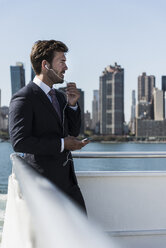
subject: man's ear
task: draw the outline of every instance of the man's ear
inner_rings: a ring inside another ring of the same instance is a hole
[[[49,63],[45,60],[43,60],[41,64],[41,69],[45,71],[45,70],[49,70]]]

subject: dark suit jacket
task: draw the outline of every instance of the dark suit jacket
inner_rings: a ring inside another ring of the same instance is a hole
[[[68,106],[64,109],[66,104],[66,100],[63,93],[57,90],[57,96],[60,106],[63,122],[61,122],[52,104],[44,92],[35,83],[31,82],[29,84],[20,90],[12,97],[9,110],[9,130],[11,142],[14,150],[17,152],[25,153],[25,160],[39,172],[49,179],[63,190],[67,191],[70,186],[77,183],[73,166],[73,163],[69,160],[65,167],[63,164],[67,159],[71,157],[71,153],[69,151],[65,150],[61,153],[61,138],[68,136],[66,135],[78,136],[80,129],[81,122],[80,111],[80,107],[75,111]]]

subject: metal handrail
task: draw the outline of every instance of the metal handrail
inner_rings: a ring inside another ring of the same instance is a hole
[[[136,152],[123,152],[119,151],[115,152],[96,152],[88,151],[90,152],[84,151],[80,151],[76,152],[72,152],[73,158],[108,158],[166,158],[166,152],[160,151],[148,151],[142,152],[144,151]]]

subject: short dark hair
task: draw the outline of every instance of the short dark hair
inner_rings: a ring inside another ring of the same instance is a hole
[[[35,43],[32,48],[32,50],[30,56],[31,61],[34,72],[38,75],[41,73],[41,64],[43,60],[47,60],[51,65],[54,56],[55,54],[55,52],[64,52],[64,53],[68,52],[68,48],[63,42],[54,40],[40,40],[36,42]]]

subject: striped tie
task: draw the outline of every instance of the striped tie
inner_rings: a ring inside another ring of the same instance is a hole
[[[61,115],[59,103],[57,99],[55,89],[51,89],[48,94],[51,96],[52,104],[58,115],[61,121]]]

